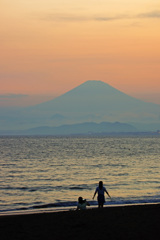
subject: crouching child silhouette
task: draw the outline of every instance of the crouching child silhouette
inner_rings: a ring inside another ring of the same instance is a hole
[[[89,202],[86,201],[86,199],[84,199],[81,197],[78,198],[77,210],[85,210],[86,208],[86,206],[90,206]]]

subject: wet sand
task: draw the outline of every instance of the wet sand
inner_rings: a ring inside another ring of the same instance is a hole
[[[149,205],[144,205],[112,207],[106,207],[102,209],[92,209],[88,207],[88,210],[78,211],[70,211],[60,212],[28,214],[7,216],[0,216],[0,240],[17,240],[19,239],[24,240],[36,239],[55,240],[71,239],[78,240],[100,240],[98,239],[121,240],[129,239],[140,240],[144,240],[148,239],[153,240],[160,240],[160,204],[151,204]]]

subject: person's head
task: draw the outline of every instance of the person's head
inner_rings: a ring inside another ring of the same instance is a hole
[[[103,187],[103,182],[101,180],[99,183],[99,188],[102,189]]]
[[[80,197],[79,196],[78,201],[81,205],[83,203],[83,199],[84,198]]]
[[[81,197],[79,197],[78,200],[79,203],[82,204],[86,202],[86,199],[84,199]]]

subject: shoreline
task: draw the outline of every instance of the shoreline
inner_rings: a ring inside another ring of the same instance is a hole
[[[67,207],[43,208],[36,209],[20,210],[6,211],[0,212],[0,217],[6,216],[23,215],[37,214],[50,213],[64,212],[71,211],[76,211],[76,207],[78,206],[67,206]],[[126,207],[135,206],[152,205],[160,205],[160,202],[147,202],[145,203],[132,203],[112,204],[108,204],[104,205],[104,208]],[[87,210],[94,209],[98,208],[98,205],[91,205],[87,207]]]
[[[79,211],[71,210],[67,211],[34,213],[18,215],[8,215],[0,216],[0,240],[19,239],[27,240],[32,239],[46,239],[50,240],[76,239],[76,240],[83,239],[95,240],[104,238],[109,240],[116,239],[132,239],[136,240],[155,239],[160,239],[159,217],[160,215],[160,204],[142,204],[119,206],[104,207],[103,209],[93,208],[88,208],[87,210]]]

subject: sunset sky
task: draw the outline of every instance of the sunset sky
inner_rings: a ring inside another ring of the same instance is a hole
[[[79,1],[71,0],[0,0],[0,106],[37,104],[37,103],[51,99],[66,92],[88,80],[101,80],[122,91],[128,94],[144,100],[160,104],[160,0],[83,0]]]

